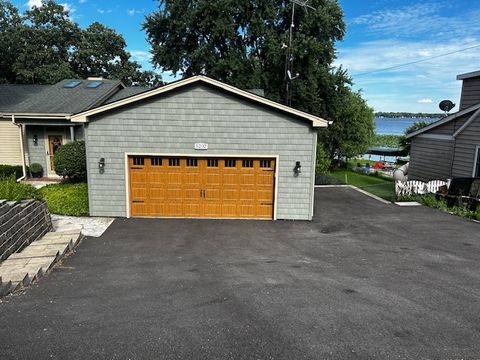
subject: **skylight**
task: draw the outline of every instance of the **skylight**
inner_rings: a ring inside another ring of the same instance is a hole
[[[90,81],[86,87],[89,88],[95,88],[99,87],[102,83],[102,81],[91,81],[91,83]]]
[[[71,81],[70,81],[63,85],[65,86],[62,87],[67,88],[73,88],[77,86],[81,83],[81,81],[75,80]]]

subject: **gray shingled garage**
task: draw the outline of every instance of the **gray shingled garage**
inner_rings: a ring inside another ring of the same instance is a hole
[[[250,93],[202,76],[197,76],[99,107],[73,116],[72,121],[84,124],[87,154],[90,215],[128,217],[134,216],[290,219],[311,220],[313,215],[314,169],[318,128],[328,126],[324,119],[287,107]]]

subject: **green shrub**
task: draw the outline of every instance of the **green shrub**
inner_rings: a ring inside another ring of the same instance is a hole
[[[436,199],[435,194],[426,194],[424,195],[419,195],[405,196],[400,198],[399,201],[415,201],[423,205],[443,211],[451,213],[455,215],[471,219],[480,220],[480,208],[477,209],[476,212],[471,211],[465,206],[461,205],[457,205],[449,207],[444,199]]]
[[[17,179],[23,176],[23,171],[22,166],[18,165],[0,165],[0,178],[9,177],[13,174]]]
[[[317,174],[321,174],[326,173],[329,169],[331,164],[331,160],[328,156],[323,147],[321,144],[317,144],[316,162],[316,166],[315,170]]]
[[[40,200],[43,198],[41,193],[31,185],[21,183],[17,183],[15,175],[14,176],[6,177],[0,178],[0,199],[5,199],[11,201],[18,201],[30,199]]]
[[[54,214],[73,216],[86,216],[89,214],[88,195],[88,188],[86,183],[80,183],[72,184],[66,183],[64,184],[55,184],[49,185],[40,189],[47,203],[49,211]]]
[[[84,181],[87,175],[86,168],[86,154],[84,141],[74,141],[61,146],[54,155],[54,164],[56,173],[61,176],[66,177],[74,181]]]
[[[32,163],[30,166],[30,173],[35,177],[41,177],[43,174],[43,167],[38,163]]]

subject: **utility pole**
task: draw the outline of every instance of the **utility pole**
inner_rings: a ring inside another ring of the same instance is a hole
[[[292,103],[293,93],[293,80],[299,77],[299,72],[294,75],[293,68],[293,63],[294,59],[293,52],[293,35],[294,27],[295,5],[299,5],[303,7],[307,12],[309,8],[315,10],[315,8],[307,4],[309,0],[301,1],[303,0],[290,0],[292,4],[291,22],[289,29],[289,40],[287,50],[285,65],[285,75],[286,91],[285,104],[290,107]]]

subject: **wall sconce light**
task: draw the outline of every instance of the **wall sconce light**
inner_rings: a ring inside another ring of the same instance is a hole
[[[301,165],[300,161],[296,161],[296,164],[293,170],[294,171],[294,175],[295,177],[299,176],[299,175],[301,172]]]
[[[98,164],[99,169],[102,169],[100,170],[104,169],[105,165],[105,158],[100,158]]]
[[[38,137],[35,133],[33,136],[33,141],[34,145],[37,145],[38,143]]]

